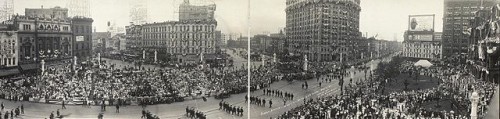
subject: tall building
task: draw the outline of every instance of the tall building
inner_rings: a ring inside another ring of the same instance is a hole
[[[353,52],[353,41],[360,39],[361,35],[359,31],[359,16],[361,9],[360,4],[360,0],[286,0],[286,34],[288,41],[289,52],[301,56],[307,55],[309,61],[317,62],[330,61],[346,61],[353,58],[346,55]]]
[[[441,33],[434,32],[435,15],[410,15],[408,20],[408,30],[404,34],[404,39],[403,43],[402,56],[408,58],[421,59],[425,59],[437,61],[441,59],[442,56]]]
[[[73,50],[74,56],[76,56],[80,58],[83,58],[88,57],[92,55],[92,27],[93,19],[91,18],[82,17],[78,16],[76,16],[72,18],[72,23],[71,25],[73,29],[73,39],[75,39],[73,43]]]
[[[269,47],[266,52],[271,55],[275,53],[279,55],[279,54],[283,54],[285,50],[284,43],[285,45],[286,38],[283,32],[283,31],[278,32],[280,33],[276,33],[270,34],[271,42]]]
[[[500,79],[500,27],[497,25],[500,21],[500,5],[496,4],[493,8],[480,10],[475,14],[475,19],[471,21],[471,45],[472,43],[468,56],[471,56],[467,60],[472,66],[467,68],[472,69],[471,74],[475,75],[477,79],[482,79],[486,81],[494,82],[499,83]]]
[[[149,0],[130,0],[130,12],[129,16],[132,23],[137,24],[144,24],[148,22],[148,9],[147,5],[148,3],[147,1]]]
[[[206,16],[205,15],[199,16],[199,13],[213,13],[215,6],[214,4],[201,6],[194,6],[190,5],[188,0],[186,0],[179,8],[181,12],[179,13],[180,17],[179,21],[169,21],[156,23],[148,23],[140,25],[132,24],[126,27],[127,47],[138,50],[146,50],[150,54],[157,50],[159,55],[166,55],[173,56],[171,58],[181,63],[190,63],[199,61],[199,55],[201,54],[208,55],[217,53],[220,43],[220,32],[216,31],[217,21],[213,18],[213,14]],[[213,8],[214,9],[204,9],[207,8]]]
[[[190,4],[189,0],[184,0],[184,1],[179,7],[179,19],[180,21],[187,20],[213,20],[215,19],[214,15],[216,8],[216,4],[204,5],[197,6],[199,5],[194,5]]]
[[[481,8],[486,9],[491,9],[491,7],[497,3],[496,0],[444,0],[444,13],[443,24],[444,22],[443,29],[443,57],[449,57],[456,56],[460,54],[465,54],[468,52],[470,43],[469,39],[469,35],[466,33],[469,28],[469,24],[470,20],[474,19],[474,15],[476,11],[480,10]],[[460,60],[464,62],[466,60]]]
[[[18,66],[18,60],[19,56],[18,54],[19,48],[19,44],[17,40],[18,39],[16,31],[0,31],[0,69],[8,67],[14,67]]]
[[[79,17],[68,17],[67,14],[68,9],[56,7],[55,8],[43,9],[25,9],[25,16],[15,15],[12,19],[8,20],[11,26],[11,30],[17,31],[17,33],[19,48],[19,55],[18,62],[22,70],[26,70],[37,69],[40,62],[44,60],[48,63],[55,61],[68,60],[72,59],[75,56],[82,58],[90,56],[91,48],[91,30],[93,21],[91,18]]]
[[[18,65],[19,53],[19,44],[17,40],[18,39],[17,34],[17,32],[10,29],[8,29],[7,25],[3,24],[0,24],[0,77],[5,76],[13,75],[19,73]]]

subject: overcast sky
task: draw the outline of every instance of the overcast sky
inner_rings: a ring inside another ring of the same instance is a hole
[[[389,40],[393,40],[396,34],[397,39],[401,41],[403,37],[403,32],[407,29],[408,19],[408,15],[421,14],[436,14],[435,27],[436,31],[442,31],[443,0],[361,0],[361,7],[360,30],[364,35],[367,31],[369,36],[373,36],[378,34],[378,38]],[[277,32],[285,27],[285,0],[251,0],[251,29],[252,34],[259,34],[267,32]],[[245,36],[247,29],[247,0],[204,0],[200,3],[217,3],[216,17],[218,24],[218,28],[224,33],[243,33]],[[91,0],[92,16],[94,20],[94,25],[98,32],[106,31],[106,25],[107,21],[116,22],[117,26],[124,26],[129,25],[129,0]],[[148,0],[148,14],[150,22],[160,22],[168,20],[175,20],[179,18],[176,13],[178,6],[183,0]],[[24,14],[24,8],[40,8],[43,4],[44,8],[57,6],[66,7],[68,0],[15,0],[15,13]],[[191,0],[191,2],[198,2],[203,0]]]

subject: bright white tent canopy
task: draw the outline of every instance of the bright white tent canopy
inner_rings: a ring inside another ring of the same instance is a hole
[[[432,66],[433,64],[427,60],[420,60],[414,64],[414,66],[418,66],[425,67],[427,68]]]

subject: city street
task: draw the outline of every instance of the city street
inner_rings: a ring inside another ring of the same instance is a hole
[[[285,105],[281,98],[266,96],[262,95],[262,89],[252,93],[253,96],[263,97],[267,100],[271,99],[274,103],[272,108],[267,107],[260,107],[255,105],[251,105],[251,118],[264,118],[275,117],[293,108],[301,105],[304,99],[311,99],[331,95],[335,95],[340,93],[340,89],[338,85],[338,80],[334,80],[329,83],[324,83],[320,88],[315,78],[307,81],[310,85],[310,89],[300,89],[302,81],[295,81],[289,82],[285,80],[273,83],[268,89],[278,89],[287,92],[293,92],[296,98]],[[247,105],[244,101],[245,94],[237,94],[223,100],[231,105],[243,107],[244,111],[244,116],[242,117],[232,115],[220,110],[218,105],[221,100],[215,99],[212,97],[207,98],[205,103],[201,98],[195,99],[187,99],[186,101],[169,104],[149,105],[144,109],[147,110],[163,119],[164,118],[187,118],[185,115],[185,107],[196,107],[196,110],[204,112],[207,116],[207,118],[219,118],[223,119],[232,118],[246,118]],[[48,104],[25,102],[16,102],[4,100],[0,100],[7,107],[2,112],[12,109],[23,104],[26,113],[19,118],[48,118],[51,112],[55,114],[57,109],[60,109],[61,114],[68,118],[95,118],[101,111],[99,106],[93,106],[89,108],[76,105],[67,105],[67,109],[61,109],[61,105]],[[115,113],[115,106],[107,106],[105,111],[103,112],[105,118],[140,118],[143,107],[135,105],[131,106],[120,107],[120,113]],[[133,65],[121,61],[108,59],[109,63],[118,64],[123,66],[128,65]],[[365,75],[360,71],[357,71],[353,83],[361,79]],[[235,62],[243,62],[242,57],[233,57]],[[374,63],[380,62],[379,60],[375,60]],[[349,76],[343,80],[348,80]],[[370,66],[368,62],[367,66]],[[155,68],[153,65],[151,68]]]

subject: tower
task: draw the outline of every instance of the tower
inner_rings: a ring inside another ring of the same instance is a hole
[[[8,20],[12,17],[13,14],[14,16],[14,1],[12,0],[5,0],[2,4],[1,2],[2,6],[0,8],[0,22],[2,22]]]
[[[72,17],[77,16],[91,18],[90,5],[90,0],[69,0],[68,5],[67,3],[67,7],[69,10],[69,16]]]
[[[138,25],[147,23],[148,19],[148,13],[147,0],[131,0],[130,3],[130,13],[129,15],[131,22],[135,23],[133,24],[138,24]]]

